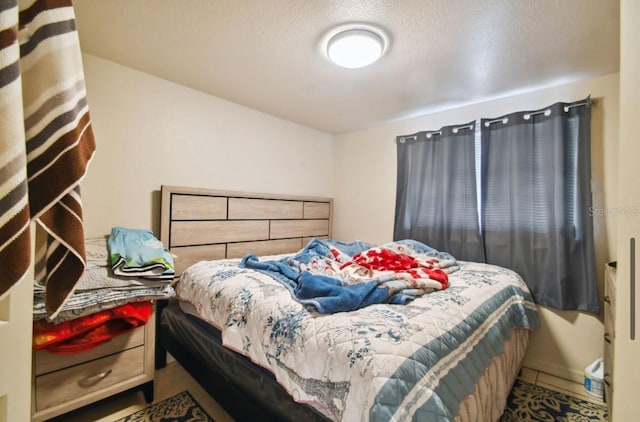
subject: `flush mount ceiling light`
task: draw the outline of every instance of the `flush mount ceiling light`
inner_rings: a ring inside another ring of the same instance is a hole
[[[370,65],[376,61],[381,57],[385,47],[385,42],[382,36],[374,30],[367,28],[349,28],[341,31],[332,36],[327,43],[327,55],[331,61],[340,66],[348,68],[358,68]]]

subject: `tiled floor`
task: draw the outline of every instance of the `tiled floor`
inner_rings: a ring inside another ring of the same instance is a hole
[[[164,368],[156,371],[156,377],[154,402],[161,401],[187,389],[198,402],[216,422],[233,422],[232,418],[223,410],[177,362],[173,361]],[[69,417],[65,417],[65,422],[110,422],[128,415],[147,406],[142,393],[139,392],[103,402],[101,405],[84,410]],[[584,389],[583,385],[546,374],[527,368],[523,368],[520,375],[521,380],[596,403],[604,404],[603,402],[587,394]]]

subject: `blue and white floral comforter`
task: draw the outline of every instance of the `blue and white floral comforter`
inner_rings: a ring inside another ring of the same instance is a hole
[[[240,259],[199,262],[185,271],[176,287],[178,298],[192,303],[203,318],[221,330],[224,344],[273,372],[279,383],[299,402],[309,403],[334,420],[355,421],[421,420],[426,421],[454,420],[462,400],[473,392],[476,382],[495,357],[504,352],[504,341],[511,336],[513,328],[536,329],[539,324],[536,309],[526,285],[516,273],[497,266],[459,261],[460,269],[449,276],[449,288],[419,297],[405,305],[377,304],[354,311],[323,315],[311,311],[292,299],[288,289],[268,275],[238,266]]]

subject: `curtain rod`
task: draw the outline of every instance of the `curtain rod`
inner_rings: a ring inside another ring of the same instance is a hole
[[[593,98],[582,102],[564,106],[564,111],[567,112],[572,108],[589,104],[594,106],[598,104],[598,98]],[[527,121],[532,116],[543,114],[548,116],[551,112],[550,109],[546,109],[535,112],[527,113],[523,116]],[[407,141],[412,141],[417,139],[417,135],[410,135],[408,136],[402,136],[394,139],[394,143],[403,143]],[[485,122],[485,127],[489,127],[491,124],[500,122],[507,123],[509,119],[505,117]],[[471,124],[453,127],[453,132],[456,133],[461,129],[467,128],[471,130],[475,127],[473,123]],[[442,135],[442,130],[437,131],[428,131],[425,137],[430,138],[434,135]]]
[[[588,104],[596,106],[598,102],[595,98],[591,99],[582,102],[564,106],[564,111],[567,112],[572,108],[582,106],[588,105]],[[534,112],[526,113],[522,116],[525,120],[529,120],[533,116],[541,114],[548,116],[552,113],[550,109],[546,109],[538,111]],[[492,124],[500,122],[507,124],[509,119],[506,116],[505,118],[501,118],[487,121],[484,123],[485,127],[489,127]]]
[[[475,126],[475,122],[466,125],[456,126],[452,127],[452,133],[458,133],[462,129],[466,129],[473,130]],[[412,141],[417,139],[417,135],[411,135],[407,136],[402,136],[393,140],[397,144],[399,138],[400,143],[403,143],[407,141]],[[437,131],[428,131],[426,134],[426,138],[430,139],[433,135],[442,135],[442,129]]]

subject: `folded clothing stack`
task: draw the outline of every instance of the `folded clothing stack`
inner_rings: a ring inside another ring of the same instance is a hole
[[[109,236],[87,239],[85,243],[86,257],[86,266],[85,271],[74,292],[64,304],[59,314],[53,319],[49,318],[44,302],[46,286],[43,282],[37,280],[34,289],[34,303],[33,308],[34,320],[46,319],[50,322],[57,324],[123,305],[128,303],[170,298],[175,296],[173,285],[174,278],[173,261],[171,254],[163,248],[161,242],[148,230],[114,227]],[[126,270],[118,275],[111,263],[116,262],[118,268],[126,267]],[[139,272],[133,271],[137,264]],[[114,249],[110,250],[110,245],[114,245]]]
[[[173,258],[151,231],[142,229],[132,229],[120,227],[113,227],[108,240],[109,257],[114,273],[119,276],[161,279],[173,279],[175,274]]]

